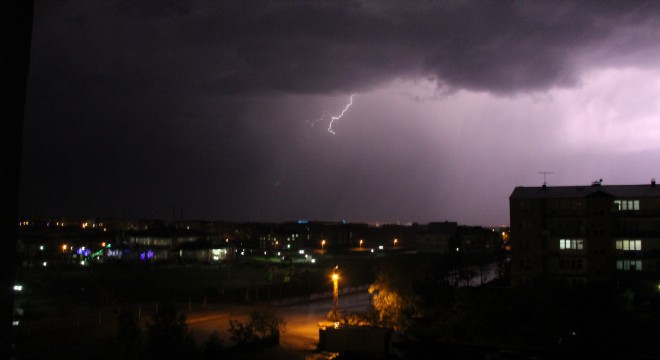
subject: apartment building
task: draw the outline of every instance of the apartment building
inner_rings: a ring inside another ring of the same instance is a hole
[[[540,276],[547,276],[580,282],[603,282],[631,277],[646,278],[660,275],[660,186],[656,186],[655,180],[643,185],[603,185],[601,180],[586,186],[566,186],[516,187],[509,198],[510,208],[512,259],[511,269],[512,285],[515,286]]]

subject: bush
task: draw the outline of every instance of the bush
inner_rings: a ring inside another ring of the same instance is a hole
[[[279,337],[281,332],[284,332],[286,324],[284,320],[280,317],[267,310],[255,310],[250,315],[250,321],[246,324],[233,320],[229,321],[230,327],[229,331],[231,335],[231,340],[235,342],[237,346],[256,346],[260,348],[270,347],[279,345]]]

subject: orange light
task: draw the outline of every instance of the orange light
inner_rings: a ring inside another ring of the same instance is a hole
[[[63,246],[62,244],[62,249],[64,252],[67,248],[67,245],[65,244]]]
[[[335,272],[332,276],[332,280],[335,281],[337,281],[339,279],[339,275],[336,273]]]

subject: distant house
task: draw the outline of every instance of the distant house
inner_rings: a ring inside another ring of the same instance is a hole
[[[430,223],[422,230],[417,234],[417,253],[424,253],[447,254],[450,250],[450,246],[456,245],[457,230],[458,226],[456,222],[444,222],[440,223]]]
[[[660,189],[654,181],[645,185],[602,185],[599,180],[590,186],[532,187],[516,187],[510,197],[511,240],[512,254],[512,282],[514,286],[538,277],[547,276],[582,282],[606,282],[612,279],[632,276],[636,278],[655,277],[660,270]]]
[[[182,249],[186,248],[186,244],[191,244],[190,248],[199,247],[198,243],[209,243],[212,241],[219,242],[218,235],[210,234],[204,232],[171,226],[161,226],[163,227],[151,228],[140,231],[131,231],[123,245],[123,251],[121,255],[122,260],[147,261],[168,261],[180,258],[180,254]]]
[[[461,251],[470,254],[480,255],[483,254],[493,254],[494,252],[498,251],[501,246],[501,236],[499,232],[495,232],[491,229],[487,229],[482,227],[460,226],[458,229],[459,242],[457,248]]]
[[[459,225],[455,222],[437,222],[435,223],[430,223],[422,230],[418,233],[417,240],[417,253],[424,253],[446,254],[450,252],[461,252],[469,254],[492,254],[499,249],[499,234],[485,228]]]
[[[213,243],[209,241],[199,240],[200,241],[182,243],[174,249],[174,252],[180,261],[184,263],[220,263],[233,260],[234,251],[233,247],[225,245],[221,242],[217,242]]]

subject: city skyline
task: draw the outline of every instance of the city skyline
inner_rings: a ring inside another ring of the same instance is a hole
[[[660,5],[653,2],[586,2],[564,3],[528,2],[421,2],[413,6],[405,2],[118,2],[36,2],[24,132],[20,211],[24,215],[136,218],[170,218],[172,207],[185,209],[185,219],[278,222],[302,219],[359,222],[427,222],[448,220],[470,225],[496,225],[509,223],[508,197],[516,186],[540,186],[545,180],[550,185],[585,185],[602,178],[604,184],[645,184],[657,176],[654,162],[660,155],[660,135],[655,120],[660,109],[660,67],[654,60],[660,53]]]

